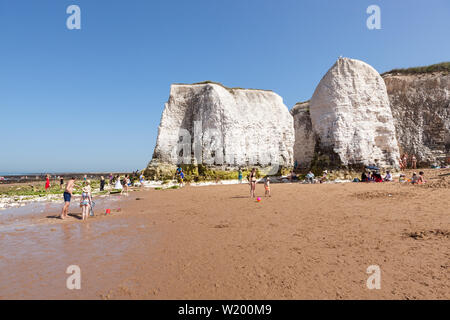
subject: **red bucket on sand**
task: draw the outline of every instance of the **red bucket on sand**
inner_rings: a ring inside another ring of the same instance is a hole
[[[110,209],[106,209],[106,214],[111,214],[111,210]]]

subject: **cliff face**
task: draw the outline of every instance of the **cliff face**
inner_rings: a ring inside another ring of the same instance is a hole
[[[446,72],[419,73],[413,74],[403,74],[394,72],[383,75],[389,97],[398,139],[401,150],[417,157],[418,161],[421,165],[444,164],[446,156],[450,156],[450,75]]]
[[[318,149],[323,153],[329,153],[332,164],[346,166],[376,165],[384,167],[394,167],[398,166],[399,151],[392,114],[384,81],[375,69],[362,61],[345,58],[340,58],[321,80],[315,91],[310,103],[310,108],[312,127],[318,138]]]
[[[297,162],[298,167],[304,169],[309,168],[310,164],[314,157],[314,153],[316,144],[316,137],[313,130],[312,125],[311,119],[310,115],[309,102],[304,102],[302,103],[298,103],[291,109],[291,113],[293,117],[294,121],[295,138],[294,151],[294,161]]]
[[[223,166],[271,165],[276,164],[289,167],[293,165],[293,153],[294,135],[293,120],[281,97],[275,93],[270,91],[247,89],[231,89],[215,83],[205,83],[189,85],[172,85],[169,99],[165,106],[160,125],[152,163],[156,164],[160,163],[173,164],[187,163]]]
[[[446,63],[432,66],[393,71],[380,76],[376,70],[362,61],[340,58],[321,80],[310,102],[296,104],[289,113],[280,96],[270,91],[247,89],[231,89],[215,83],[206,83],[187,85],[176,84],[171,86],[170,96],[162,116],[156,145],[151,165],[161,168],[168,164],[170,172],[177,163],[204,164],[225,167],[277,165],[290,168],[296,161],[300,168],[375,165],[383,167],[397,167],[401,151],[417,157],[420,165],[444,164],[450,155],[450,64]]]

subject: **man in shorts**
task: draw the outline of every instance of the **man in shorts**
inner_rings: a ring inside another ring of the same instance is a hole
[[[64,206],[62,210],[60,218],[63,220],[67,218],[68,214],[68,210],[69,208],[72,195],[75,182],[75,178],[73,176],[67,183],[65,191],[63,195],[64,197]]]

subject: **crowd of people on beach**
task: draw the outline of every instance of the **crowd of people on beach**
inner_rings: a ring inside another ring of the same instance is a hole
[[[137,171],[130,175],[126,174],[122,178],[118,175],[109,174],[108,180],[103,176],[100,177],[100,191],[104,191],[106,186],[107,181],[111,189],[120,194],[128,195],[129,189],[137,179],[140,185],[144,186],[145,177]],[[89,215],[93,215],[93,208],[95,204],[92,198],[92,189],[90,180],[87,179],[87,175],[84,175],[82,183],[82,190],[80,202],[80,206],[82,209],[82,220],[85,221]],[[387,170],[383,178],[378,168],[368,166],[362,173],[360,178],[354,178],[352,182],[361,182],[370,183],[393,182],[393,176],[391,172]],[[74,190],[76,178],[72,177],[67,183],[63,194],[64,204],[60,217],[62,219],[66,219],[68,214],[68,210]],[[327,170],[324,170],[321,176],[316,177],[312,171],[309,171],[304,177],[303,183],[311,184],[318,183],[326,183],[329,179],[329,174]],[[399,176],[399,182],[409,182],[413,184],[422,184],[426,182],[423,170],[418,173],[414,172],[411,178],[407,180],[405,174],[401,173]],[[256,168],[253,168],[247,176],[248,181],[250,188],[250,197],[255,199],[256,185],[258,181]],[[410,156],[405,153],[399,160],[402,171],[407,168],[409,163],[411,168],[415,169],[417,165],[417,161],[414,155]],[[181,166],[178,166],[175,173],[175,177],[178,182],[180,187],[184,186],[185,175]],[[264,176],[263,180],[266,197],[271,197],[271,192],[270,185],[271,181],[269,176]],[[291,182],[299,182],[300,179],[294,168],[286,178]],[[50,176],[46,174],[45,189],[47,193],[50,188]],[[243,172],[240,167],[238,170],[238,183],[241,184],[243,179]],[[60,182],[60,187],[62,190],[64,183],[64,178],[59,176]],[[296,160],[295,167],[300,168]]]
[[[109,176],[109,184],[112,190],[115,190],[121,194],[128,196],[129,189],[137,178],[139,178],[139,182],[143,185],[145,180],[143,174],[139,175],[138,170],[131,175],[127,174],[122,178],[118,175],[113,176],[112,172]],[[82,210],[82,220],[84,221],[88,220],[88,216],[93,216],[95,203],[93,199],[91,181],[84,175],[82,183],[80,203],[80,206]],[[60,218],[64,220],[68,217],[68,211],[75,187],[76,177],[71,177],[67,183],[63,193],[64,203],[61,213]],[[106,183],[105,176],[100,176],[100,184],[99,188],[100,192],[105,190]],[[45,189],[50,188],[50,177],[48,174],[46,177]],[[65,180],[60,176],[60,186],[62,189]]]
[[[409,169],[408,168],[408,163],[410,164],[409,168],[413,169],[417,169],[417,159],[415,155],[408,155],[408,153],[404,153],[398,160],[399,160],[399,165],[401,170]]]

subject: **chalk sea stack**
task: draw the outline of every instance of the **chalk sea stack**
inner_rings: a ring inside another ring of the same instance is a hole
[[[245,166],[266,166],[276,164],[282,167],[292,167],[293,159],[294,130],[292,117],[280,96],[272,91],[251,89],[233,88],[228,88],[218,83],[207,82],[194,84],[172,84],[170,92],[170,96],[162,115],[153,157],[148,169],[165,166],[169,170],[173,170],[173,166],[181,163],[204,164],[224,169]]]
[[[393,119],[385,84],[382,78],[375,69],[362,61],[340,57],[334,65],[321,80],[312,97],[309,105],[312,127],[317,137],[317,143],[316,152],[329,157],[328,166],[333,167],[339,166],[358,167],[366,165],[375,165],[383,167],[398,167],[399,151]]]
[[[450,155],[450,62],[425,67],[393,70],[382,75],[386,84],[397,133],[400,150],[416,157],[420,166],[444,165]]]

